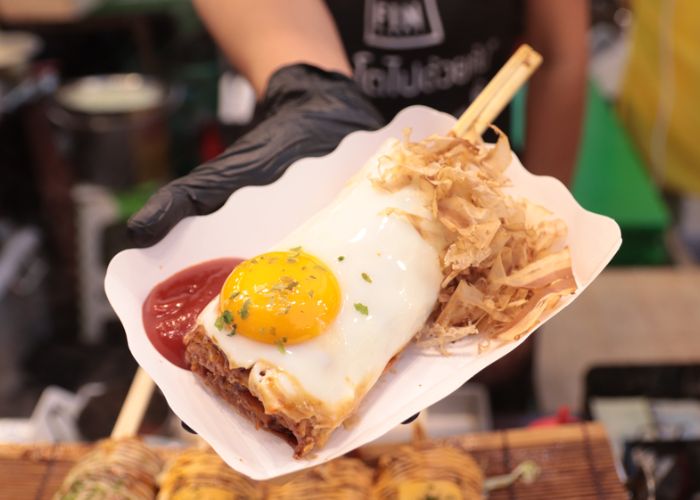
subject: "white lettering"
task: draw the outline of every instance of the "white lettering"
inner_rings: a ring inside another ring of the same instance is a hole
[[[392,36],[404,36],[418,34],[422,34],[426,32],[426,20],[423,13],[422,4],[419,0],[414,0],[407,3],[384,1],[380,0],[372,3],[371,7],[372,11],[371,24],[374,33]]]
[[[391,3],[388,6],[387,34],[395,36],[401,34],[401,26],[400,7],[395,3]]]
[[[383,31],[387,18],[387,2],[382,1],[378,1],[373,4],[372,17],[373,28],[374,32],[379,33]]]
[[[376,61],[372,53],[365,51],[358,52],[353,55],[354,75],[356,81],[366,95],[377,98],[413,98],[421,94],[428,94],[466,84],[482,78],[491,69],[493,55],[499,43],[491,40],[486,44],[473,44],[469,52],[450,58],[444,58],[434,55],[429,56],[426,61],[414,60],[409,63],[399,54],[389,54]]]
[[[403,6],[402,19],[402,23],[404,27],[404,34],[424,33],[425,29],[425,20],[422,9],[421,3],[417,1],[413,1]]]

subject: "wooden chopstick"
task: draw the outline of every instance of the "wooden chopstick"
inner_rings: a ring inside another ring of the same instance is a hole
[[[492,122],[511,100],[520,87],[525,83],[542,62],[542,56],[528,45],[523,43],[515,52],[465,111],[451,130],[457,135],[473,141],[478,140]]]
[[[116,421],[111,434],[111,438],[115,439],[135,436],[137,433],[154,389],[154,382],[140,366],[137,370],[129,390]]]

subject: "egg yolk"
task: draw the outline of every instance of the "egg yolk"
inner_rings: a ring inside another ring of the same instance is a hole
[[[216,327],[261,342],[280,345],[299,343],[323,333],[336,317],[340,309],[341,295],[339,283],[332,272],[322,261],[298,248],[287,251],[269,252],[243,262],[236,267],[223,285],[220,296],[220,314]]]

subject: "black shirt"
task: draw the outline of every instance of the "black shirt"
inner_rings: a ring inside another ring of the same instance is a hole
[[[522,30],[522,5],[520,0],[327,0],[327,4],[335,20],[354,72],[354,77],[366,95],[370,97],[388,121],[399,111],[410,104],[423,104],[458,116],[466,108],[512,53]]]

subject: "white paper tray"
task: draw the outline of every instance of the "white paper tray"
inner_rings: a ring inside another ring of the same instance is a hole
[[[400,136],[405,128],[412,127],[414,139],[420,139],[432,133],[448,131],[456,120],[451,116],[422,106],[412,106],[400,112],[390,124],[376,132],[356,132],[346,137],[334,152],[324,157],[298,160],[278,181],[270,185],[246,187],[233,194],[225,205],[213,215],[187,218],[179,224],[159,244],[147,249],[132,249],[121,252],[110,262],[105,281],[107,296],[126,330],[129,347],[136,360],[156,382],[175,413],[213,447],[230,466],[254,479],[266,479],[289,473],[330,460],[379,437],[407,418],[451,393],[480,371],[518,346],[524,339],[479,355],[477,351],[478,337],[463,343],[453,355],[446,357],[421,353],[413,346],[409,347],[390,371],[383,376],[361,404],[357,420],[352,427],[337,429],[325,447],[306,460],[294,460],[290,446],[277,437],[258,429],[204,388],[191,373],[172,365],[159,354],[147,339],[141,320],[141,306],[152,287],[179,270],[208,259],[232,256],[249,257],[262,252],[331,201],[347,180],[364,164],[386,139]],[[512,194],[525,196],[551,210],[568,224],[574,272],[579,288],[575,295],[563,299],[545,321],[575,300],[609,262],[621,244],[620,229],[612,219],[583,210],[561,182],[553,178],[535,176],[526,171],[515,156],[507,172],[513,182]]]

